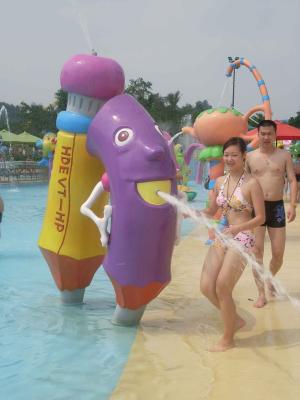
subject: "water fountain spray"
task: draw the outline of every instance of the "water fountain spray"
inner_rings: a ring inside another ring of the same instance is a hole
[[[286,298],[290,301],[292,305],[296,307],[300,310],[300,301],[297,299],[289,295],[288,291],[284,288],[283,284],[276,278],[267,270],[264,270],[263,266],[258,263],[255,259],[253,255],[248,253],[243,250],[242,246],[237,243],[234,239],[222,233],[219,229],[215,229],[215,225],[213,225],[207,217],[202,213],[198,213],[194,210],[190,208],[187,204],[179,200],[175,197],[165,193],[159,191],[157,194],[166,201],[176,207],[179,212],[192,218],[193,221],[198,224],[203,224],[209,228],[215,230],[215,233],[218,238],[225,246],[233,249],[243,257],[247,264],[252,266],[260,278],[264,283],[271,283],[275,289],[276,297],[281,298]]]
[[[8,112],[5,106],[3,104],[0,109],[0,121],[3,114],[4,116],[7,128],[7,130],[9,133],[10,138],[11,138],[11,131],[9,121]],[[11,154],[11,141],[10,139],[9,149],[9,154]]]

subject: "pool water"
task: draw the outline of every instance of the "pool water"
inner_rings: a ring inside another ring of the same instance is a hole
[[[32,400],[39,399],[64,400],[73,398],[77,400],[100,400],[109,398],[120,377],[136,335],[136,328],[126,328],[112,325],[110,321],[115,307],[114,291],[102,267],[98,270],[91,284],[86,290],[84,304],[80,306],[63,305],[47,265],[38,249],[37,242],[42,223],[48,188],[44,184],[30,186],[0,186],[0,192],[5,204],[5,211],[1,225],[0,254],[0,398],[12,400]],[[192,205],[198,208],[202,207],[207,193],[201,191]],[[183,222],[182,234],[188,234],[193,225],[188,219]]]

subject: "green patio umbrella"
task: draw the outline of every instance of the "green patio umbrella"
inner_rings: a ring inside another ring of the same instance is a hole
[[[3,143],[19,143],[19,140],[18,135],[15,134],[6,130],[1,130],[0,133],[0,141],[2,140]]]
[[[23,143],[35,144],[37,140],[38,140],[42,139],[29,133],[24,131],[23,133],[16,135],[18,139],[18,142]]]

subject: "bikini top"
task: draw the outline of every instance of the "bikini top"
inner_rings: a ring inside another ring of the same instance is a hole
[[[252,213],[253,207],[244,197],[241,190],[241,187],[245,179],[244,173],[239,180],[237,185],[229,199],[225,196],[224,189],[225,185],[229,179],[230,174],[228,174],[223,183],[216,198],[216,202],[218,206],[223,208],[224,212],[231,209],[235,211],[240,211],[247,210]]]

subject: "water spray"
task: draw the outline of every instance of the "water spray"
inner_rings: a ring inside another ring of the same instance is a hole
[[[177,133],[168,141],[168,145],[171,145],[175,139],[181,135],[182,134],[184,133],[181,131]]]
[[[264,283],[271,283],[275,289],[275,293],[278,298],[286,297],[290,301],[292,305],[300,309],[300,301],[297,299],[289,295],[289,294],[280,281],[271,274],[268,270],[264,270],[263,266],[255,260],[254,256],[244,251],[241,245],[232,238],[222,233],[220,229],[216,229],[209,219],[203,213],[199,213],[192,209],[185,203],[179,200],[175,197],[163,192],[158,191],[157,194],[166,201],[176,207],[180,213],[187,215],[192,218],[193,221],[198,224],[204,224],[207,228],[214,229],[215,233],[218,238],[225,246],[235,250],[239,254],[242,256],[247,263],[252,266],[260,278]]]

